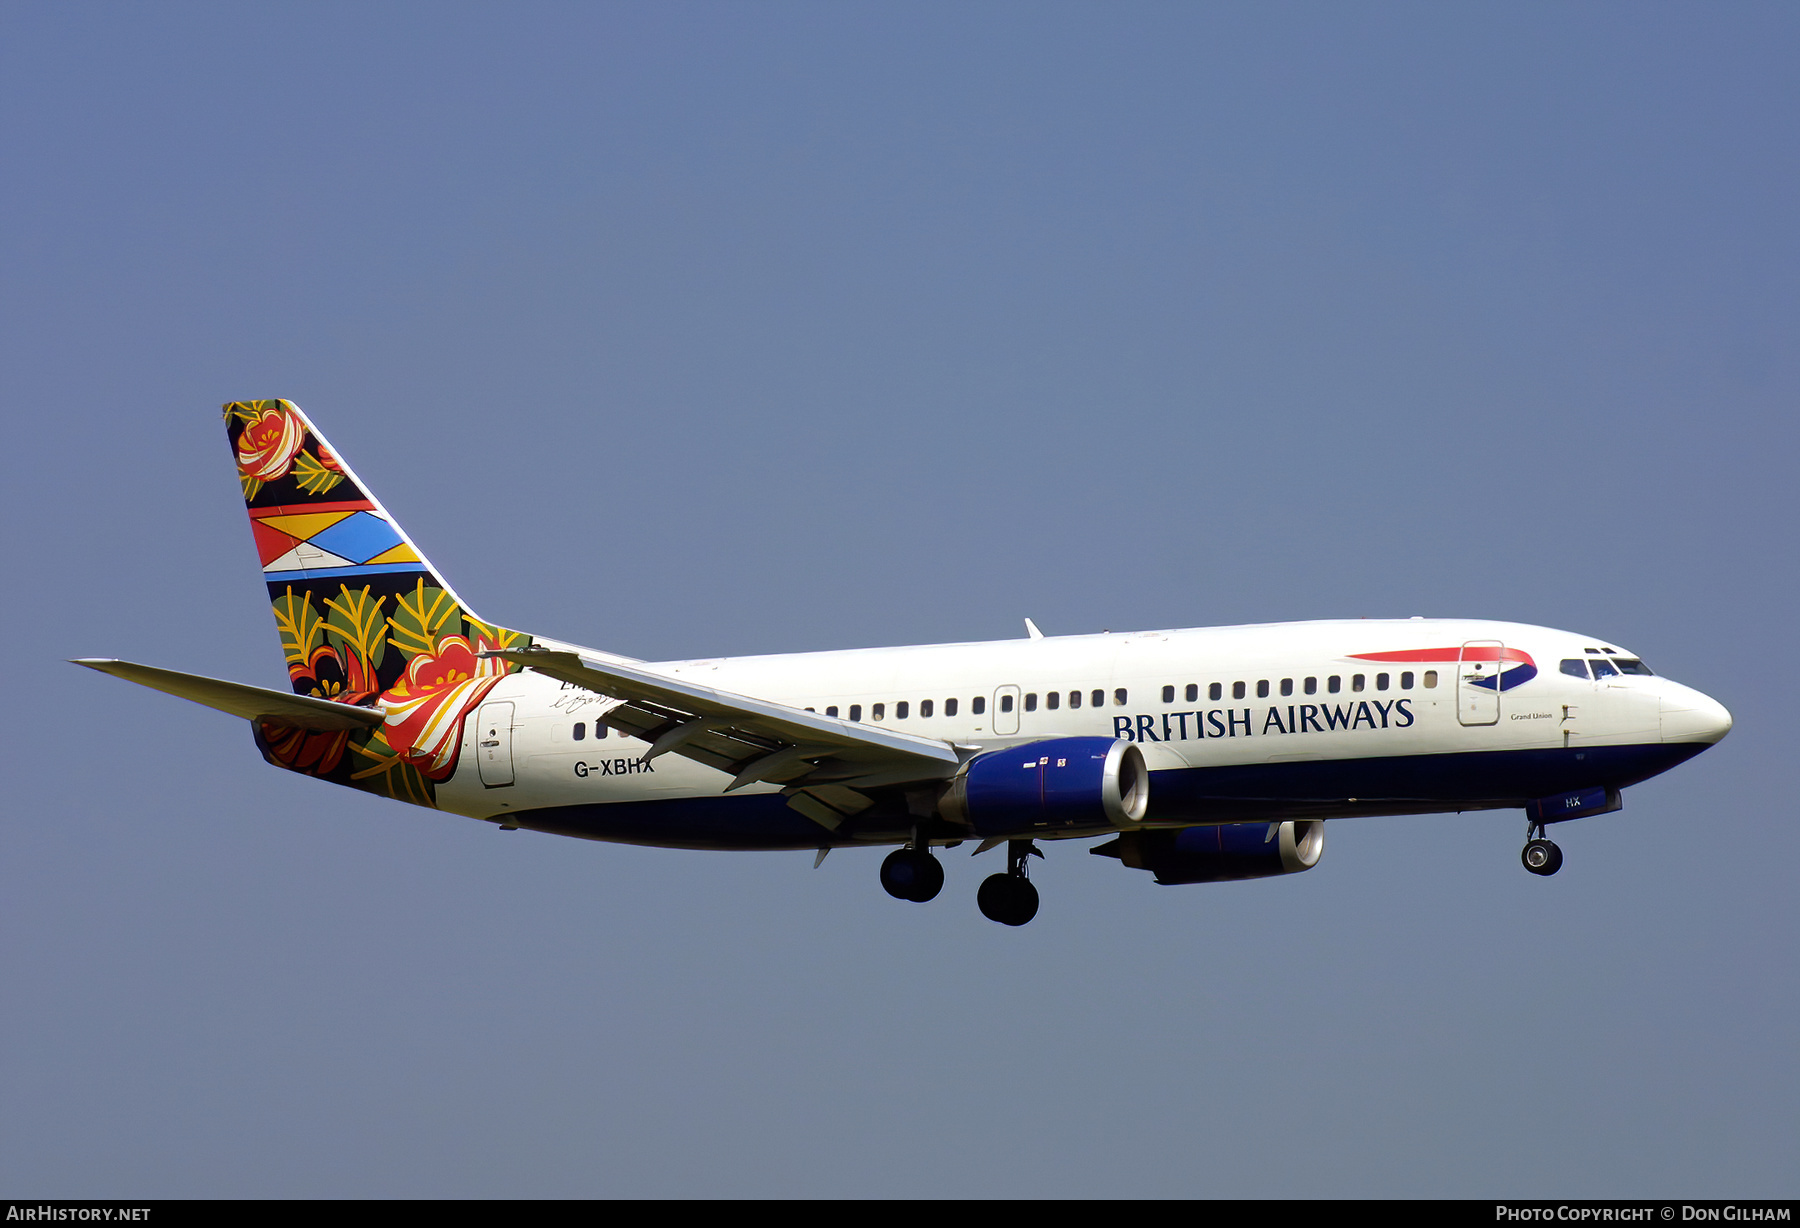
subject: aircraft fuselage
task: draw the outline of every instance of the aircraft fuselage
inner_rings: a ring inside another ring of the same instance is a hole
[[[1696,690],[1648,673],[1620,673],[1610,662],[1639,660],[1605,640],[1535,626],[1477,620],[1359,619],[666,662],[645,667],[710,687],[986,750],[1063,737],[1120,738],[1138,745],[1151,771],[1147,825],[1178,825],[1518,807],[1563,790],[1624,787],[1660,773],[1710,745],[1730,727],[1724,708]],[[607,730],[603,719],[617,700],[529,671],[506,677],[467,719],[459,770],[438,790],[437,807],[465,815],[594,838],[679,847],[802,848],[906,839],[914,816],[888,806],[833,834],[787,808],[775,783],[722,794],[730,775],[672,754],[644,763],[645,741]],[[1036,832],[1043,836],[1100,834],[1097,829]],[[1567,660],[1582,663],[1581,678],[1563,670]]]

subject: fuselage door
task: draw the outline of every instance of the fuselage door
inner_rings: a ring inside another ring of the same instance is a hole
[[[494,702],[482,705],[477,714],[477,757],[482,783],[489,788],[512,785],[514,781],[513,753],[512,749],[514,704],[510,702]]]
[[[1503,643],[1496,640],[1467,641],[1462,647],[1458,664],[1458,716],[1462,726],[1485,726],[1498,724],[1500,709],[1500,681]]]
[[[1015,685],[1006,685],[998,688],[993,696],[992,729],[996,735],[1011,735],[1018,733],[1020,721],[1019,709],[1020,699],[1020,688]]]

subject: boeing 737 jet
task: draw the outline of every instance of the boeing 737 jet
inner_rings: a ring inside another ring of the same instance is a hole
[[[1318,863],[1329,818],[1523,808],[1525,869],[1551,876],[1563,862],[1547,826],[1620,809],[1621,790],[1670,769],[1724,737],[1732,717],[1708,695],[1658,676],[1635,654],[1603,638],[1514,623],[1455,619],[1351,620],[1045,637],[1029,622],[1022,640],[652,663],[505,628],[479,619],[296,406],[280,400],[229,403],[223,413],[290,681],[292,694],[109,659],[76,662],[247,719],[266,762],[296,773],[515,829],[672,848],[753,850],[899,846],[882,861],[880,882],[896,898],[924,903],[939,894],[944,874],[933,850],[975,841],[977,853],[1005,846],[1007,868],[982,882],[977,904],[992,921],[1022,926],[1039,908],[1027,865],[1041,841],[1110,837],[1090,850],[1174,885],[1294,874]]]

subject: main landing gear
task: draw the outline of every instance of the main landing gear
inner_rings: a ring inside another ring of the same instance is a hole
[[[1039,907],[1039,894],[1027,877],[1026,863],[1029,857],[1043,855],[1029,839],[1008,841],[1008,872],[993,875],[984,880],[978,892],[978,908],[987,919],[1011,926],[1021,926],[1034,919]]]
[[[1542,823],[1528,823],[1527,840],[1521,854],[1522,865],[1531,873],[1542,876],[1554,875],[1563,865],[1563,855],[1559,847],[1553,842],[1544,837],[1544,827]]]
[[[882,863],[880,877],[884,889],[894,898],[922,903],[938,896],[944,881],[943,866],[929,853],[929,844],[916,838],[913,844],[890,854]]]
[[[1008,872],[988,876],[979,889],[977,899],[979,909],[988,919],[1010,926],[1021,926],[1034,919],[1039,907],[1039,894],[1028,878],[1026,867],[1029,856],[1044,856],[1030,839],[1008,841]],[[944,884],[944,871],[938,860],[930,854],[928,843],[916,833],[912,843],[889,854],[881,865],[880,876],[883,888],[894,898],[921,903],[935,899]]]

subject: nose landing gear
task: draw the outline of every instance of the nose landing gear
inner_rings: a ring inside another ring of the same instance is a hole
[[[1528,839],[1521,853],[1522,865],[1531,873],[1542,876],[1554,875],[1563,865],[1563,854],[1557,845],[1543,836],[1545,826],[1536,822],[1528,824]]]
[[[1008,842],[1009,872],[989,876],[979,888],[977,902],[981,913],[989,919],[1010,926],[1022,926],[1034,918],[1039,908],[1039,894],[1026,875],[1026,862],[1031,855],[1043,856],[1031,840],[1013,840]]]

